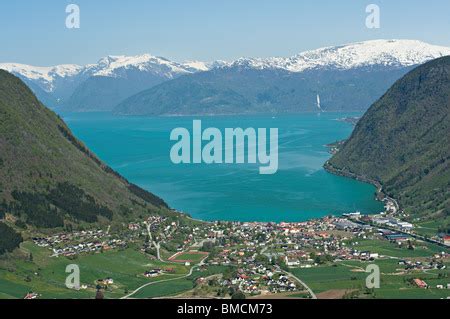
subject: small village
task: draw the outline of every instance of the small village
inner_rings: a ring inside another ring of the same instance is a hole
[[[291,269],[302,269],[313,268],[345,261],[356,261],[366,263],[392,258],[379,253],[376,249],[372,250],[360,248],[362,242],[369,241],[389,244],[393,247],[413,251],[422,241],[414,235],[414,225],[399,218],[395,207],[391,202],[387,202],[383,213],[366,216],[358,212],[345,214],[340,217],[329,216],[303,222],[264,223],[260,222],[219,222],[190,224],[159,216],[149,216],[146,220],[127,223],[120,235],[101,229],[62,233],[45,238],[33,238],[34,243],[40,247],[50,249],[54,258],[61,256],[70,257],[82,254],[94,254],[116,249],[124,249],[133,244],[140,248],[140,252],[152,259],[167,263],[169,267],[153,267],[137,275],[153,280],[161,276],[174,274],[175,270],[170,266],[178,263],[192,269],[206,270],[210,267],[223,266],[233,269],[226,275],[213,276],[215,280],[202,277],[196,279],[196,285],[207,284],[222,289],[237,290],[248,296],[294,293],[305,292],[306,287],[302,281],[291,273]],[[442,250],[422,259],[406,258],[398,259],[397,266],[405,272],[435,270],[444,270],[450,256],[447,242],[430,239],[433,243],[440,243]],[[114,278],[98,278],[97,286],[108,287],[114,283]],[[417,277],[414,284],[422,288],[429,286]],[[182,254],[198,255],[198,259],[181,258]],[[439,285],[438,289],[449,289],[449,283]],[[307,292],[304,297],[313,297]],[[166,257],[161,257],[163,250]]]

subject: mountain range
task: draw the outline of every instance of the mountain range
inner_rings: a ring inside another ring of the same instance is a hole
[[[442,56],[450,55],[450,48],[432,45],[414,40],[375,40],[325,48],[304,52],[288,58],[277,57],[267,58],[241,58],[231,62],[221,61],[206,62],[192,61],[180,63],[147,54],[132,57],[122,56],[108,56],[93,64],[84,66],[74,65],[61,65],[53,67],[40,67],[11,63],[0,64],[0,68],[12,73],[22,79],[46,105],[62,111],[110,111],[130,115],[171,115],[305,112],[316,111],[316,95],[320,95],[323,109],[330,111],[365,110],[397,80],[417,65]]]
[[[198,62],[188,62],[181,64],[161,58],[146,54],[132,57],[122,56],[110,56],[100,59],[97,63],[84,66],[74,65],[60,65],[52,67],[37,67],[13,63],[6,63],[0,64],[0,69],[6,70],[22,79],[34,92],[41,101],[51,107],[60,107],[66,110],[81,111],[96,111],[109,109],[119,101],[142,90],[172,79],[184,74],[188,74],[207,69],[205,64]]]

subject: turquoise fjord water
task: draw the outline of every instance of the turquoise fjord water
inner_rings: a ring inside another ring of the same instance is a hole
[[[196,219],[210,220],[261,221],[302,221],[331,214],[340,214],[357,210],[366,213],[378,213],[382,208],[382,204],[374,199],[375,188],[371,185],[327,173],[322,166],[330,156],[325,145],[332,142],[346,138],[351,134],[352,128],[350,124],[335,120],[342,117],[360,115],[353,113],[330,113],[275,116],[165,117],[130,117],[116,116],[106,113],[61,114],[74,133],[79,138],[104,161],[131,181],[165,199],[171,207],[190,214]],[[198,164],[174,165],[170,159],[170,150],[174,143],[169,140],[171,130],[177,127],[184,127],[192,130],[193,119],[201,119],[203,128],[216,127],[222,130],[226,128],[279,128],[279,171],[274,175],[260,175],[258,170],[259,164]]]

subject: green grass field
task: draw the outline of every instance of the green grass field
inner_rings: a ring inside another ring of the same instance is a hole
[[[201,261],[203,259],[207,257],[207,254],[201,252],[197,252],[191,251],[189,252],[184,252],[179,254],[174,257],[173,255],[171,259],[171,260],[176,261],[189,261],[192,263],[197,263]]]
[[[405,247],[399,247],[396,243],[392,243],[388,241],[384,240],[362,240],[358,241],[358,245],[355,245],[354,248],[363,251],[369,251],[378,253],[385,256],[400,258],[411,257],[431,257],[433,254],[442,252],[445,248],[433,244],[422,242],[418,242],[414,250],[410,250]]]
[[[363,272],[352,272],[352,268],[342,265],[337,265],[335,266],[326,266],[304,269],[292,269],[291,272],[302,280],[316,293],[320,293],[332,289],[361,289],[365,282],[365,278],[367,275]]]

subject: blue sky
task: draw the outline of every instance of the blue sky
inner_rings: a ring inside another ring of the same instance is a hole
[[[450,46],[450,1],[446,0],[260,0],[130,0],[43,0],[37,1],[16,0],[0,2],[0,62],[15,62],[39,65],[52,65],[64,63],[75,63],[80,64],[93,63],[103,56],[124,54],[129,55],[148,53],[176,60],[201,60],[208,61],[218,59],[230,60],[243,56],[289,56],[308,49],[372,39],[385,38],[416,39],[439,45]],[[70,30],[65,27],[65,8],[68,3],[79,4],[81,11],[81,29]],[[372,3],[379,4],[381,11],[381,29],[369,29],[365,28],[366,6]]]

